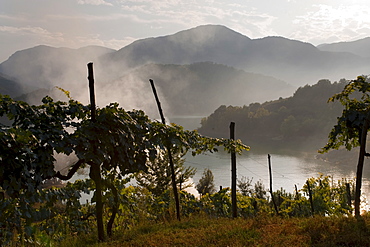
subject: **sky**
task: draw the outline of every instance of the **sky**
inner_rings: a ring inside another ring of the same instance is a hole
[[[169,35],[187,29],[206,24],[217,24],[226,26],[253,39],[269,36],[279,36],[311,43],[315,45],[345,41],[352,41],[370,36],[370,1],[366,0],[240,0],[133,0],[0,0],[0,62],[4,61],[16,51],[25,49],[40,45],[75,48],[91,45],[99,45],[115,49],[119,49],[139,39]]]

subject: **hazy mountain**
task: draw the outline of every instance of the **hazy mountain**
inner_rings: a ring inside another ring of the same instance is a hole
[[[113,52],[115,51],[104,47],[94,46],[83,47],[79,49],[61,48],[56,48],[42,45],[32,48],[16,52],[4,62],[0,64],[0,72],[18,80],[23,84],[40,88],[49,88],[58,85],[60,86],[65,85],[70,90],[76,87],[76,82],[86,82],[87,70],[86,64],[91,61],[96,61],[101,55]]]
[[[144,109],[157,109],[153,104],[148,79],[153,78],[163,94],[161,98],[173,114],[191,114],[202,114],[206,111],[212,111],[221,104],[229,105],[243,105],[256,101],[260,102],[290,95],[294,90],[285,83],[286,82],[296,87],[314,83],[324,78],[334,81],[344,78],[353,79],[358,75],[367,73],[370,63],[370,59],[347,53],[322,51],[311,44],[279,37],[268,37],[260,39],[251,39],[224,26],[212,25],[205,25],[166,36],[139,40],[117,51],[103,47],[93,46],[75,49],[40,46],[16,52],[6,61],[0,64],[0,72],[26,85],[49,90],[55,86],[59,86],[71,92],[73,97],[84,103],[88,103],[87,72],[86,64],[90,61],[94,62],[94,72],[96,84],[96,95],[98,105],[104,105],[112,101],[118,101],[127,109],[137,108]]]
[[[151,64],[145,65],[134,70],[128,74],[110,83],[105,83],[97,88],[98,101],[102,102],[105,99],[121,102],[125,106],[132,108],[138,107],[147,111],[157,113],[157,110],[149,82],[149,78],[153,79],[160,97],[164,109],[167,115],[207,115],[219,106],[223,104],[230,105],[243,105],[255,102],[261,102],[272,99],[276,99],[290,95],[294,92],[295,88],[289,85],[285,82],[274,78],[258,74],[250,73],[223,65],[206,62],[188,65],[171,65]]]
[[[161,37],[144,39],[136,41],[112,54],[108,54],[105,58],[109,61],[119,62],[129,67],[133,67],[147,63],[178,64],[187,64],[208,61],[237,67],[240,62],[240,52],[246,48],[251,39],[226,27],[222,26],[207,25],[179,32],[175,34]]]
[[[351,54],[322,51],[311,44],[279,37],[268,37],[260,39],[251,39],[223,26],[211,25],[205,25],[166,36],[139,40],[115,52],[103,56],[105,65],[115,64],[108,69],[117,69],[115,73],[147,63],[178,64],[185,64],[208,61],[235,67],[243,70],[272,76],[284,80],[293,85],[299,86],[313,83],[323,78],[338,80],[342,78],[352,78],[367,72],[370,64],[370,59]]]
[[[323,44],[318,46],[319,49],[323,51],[338,52],[345,52],[354,54],[363,57],[370,57],[370,37],[369,37],[355,41],[349,42],[341,42],[329,44]]]
[[[26,87],[26,88],[20,83],[12,79],[5,75],[1,74],[0,75],[0,94],[6,95],[10,95],[11,97],[15,97],[20,95],[21,94],[25,91],[31,90],[31,88],[30,87]]]
[[[105,81],[110,81],[126,74],[129,70],[149,63],[172,64],[189,64],[208,61],[234,67],[249,72],[262,74],[283,80],[297,87],[307,84],[312,84],[321,79],[330,79],[334,81],[343,78],[354,78],[358,75],[366,74],[370,65],[370,59],[347,53],[323,51],[317,48],[311,44],[279,37],[269,37],[258,39],[251,39],[226,27],[217,25],[205,25],[165,36],[139,40],[117,51],[97,46],[78,49],[60,48],[54,48],[46,46],[40,46],[16,52],[6,61],[0,64],[0,72],[15,78],[25,84],[41,87],[48,87],[56,85],[65,85],[71,90],[76,90],[80,83],[85,83],[86,75],[86,64],[93,60],[97,74],[100,70],[100,78]]]

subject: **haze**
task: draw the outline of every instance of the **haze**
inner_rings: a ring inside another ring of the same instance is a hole
[[[115,49],[119,49],[138,39],[166,35],[197,26],[207,24],[217,24],[224,25],[251,38],[258,38],[268,36],[281,36],[311,43],[315,45],[335,42],[356,40],[370,36],[370,1],[320,0],[303,1],[293,0],[277,0],[273,1],[263,0],[255,1],[251,0],[235,1],[193,0],[189,1],[171,0],[164,1],[142,0],[65,0],[61,1],[51,0],[0,0],[0,62],[4,61],[16,51],[42,44],[58,47],[64,47],[77,48],[89,45],[99,45]]]

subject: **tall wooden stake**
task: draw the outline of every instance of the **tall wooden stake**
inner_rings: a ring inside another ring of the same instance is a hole
[[[176,183],[176,177],[173,160],[171,151],[171,147],[169,143],[167,146],[167,148],[168,154],[171,172],[171,176],[172,182],[173,191],[175,199],[176,209],[177,218],[180,222],[181,217],[180,216],[180,205],[178,193]],[[163,112],[161,106],[161,104],[158,97],[154,83],[155,82],[151,79],[149,79],[152,89],[154,95],[156,100],[159,111],[161,118],[163,124],[166,124]]]
[[[360,133],[360,148],[358,162],[356,174],[356,178],[355,199],[354,203],[355,217],[358,217],[357,218],[361,216],[360,211],[361,196],[362,176],[363,172],[364,160],[366,153],[366,144],[367,132],[369,128],[369,121],[367,118],[364,122],[362,129]]]
[[[88,63],[88,73],[89,87],[90,97],[91,117],[91,121],[94,122],[96,121],[96,108],[95,97],[94,82],[93,65],[93,63]]]
[[[236,187],[237,174],[236,171],[236,155],[234,150],[232,150],[231,155],[231,166],[232,176],[231,178],[232,182],[231,186],[232,202],[232,217],[235,218],[237,217],[237,206]],[[236,123],[232,122],[230,124],[230,138],[231,140],[235,140],[235,124]]]
[[[276,203],[273,192],[273,185],[272,178],[271,161],[271,157],[269,153],[268,155],[268,159],[269,169],[270,185],[270,191],[271,197],[274,207],[274,208],[276,212],[276,214],[280,214],[279,213]]]
[[[105,237],[104,230],[103,217],[103,213],[102,190],[102,184],[101,171],[100,164],[92,163],[91,161],[90,166],[90,178],[94,181],[96,188],[95,194],[96,196],[96,212],[98,232],[98,237],[100,241],[104,241]],[[94,82],[93,67],[93,63],[89,63],[87,66],[88,68],[88,75],[90,95],[91,118],[91,120],[94,124],[96,121],[96,106],[95,101]],[[92,144],[92,152],[95,152],[96,147],[96,143],[94,141]]]

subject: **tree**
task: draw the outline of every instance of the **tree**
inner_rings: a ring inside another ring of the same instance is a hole
[[[366,151],[366,139],[370,121],[370,85],[365,76],[358,76],[356,80],[352,80],[346,85],[341,93],[336,94],[329,99],[329,103],[338,100],[344,107],[341,116],[337,118],[337,123],[333,128],[329,134],[329,139],[327,144],[319,152],[323,153],[327,152],[331,149],[337,149],[343,145],[348,151],[355,147],[360,147],[356,177],[355,202],[354,206],[355,208],[355,216],[360,217],[360,202],[362,179],[364,160],[364,156],[370,156]]]
[[[237,185],[242,195],[245,196],[251,197],[253,193],[252,182],[253,178],[251,179],[244,176],[243,175],[241,179],[237,181]]]
[[[152,193],[157,196],[159,196],[164,193],[168,189],[170,189],[171,183],[171,170],[169,164],[168,156],[167,152],[160,152],[156,159],[152,161],[147,163],[147,167],[146,171],[141,171],[135,174],[138,185],[146,188]],[[180,189],[184,189],[183,185],[187,182],[195,175],[196,169],[191,167],[185,167],[183,158],[184,154],[172,154],[173,158],[177,185]]]
[[[180,126],[169,126],[150,120],[143,111],[126,111],[115,102],[103,108],[96,108],[95,121],[91,121],[91,108],[71,99],[67,102],[55,101],[49,97],[44,98],[41,105],[37,106],[14,100],[7,96],[0,95],[0,117],[7,116],[12,122],[8,125],[0,125],[0,188],[11,198],[17,201],[17,207],[14,212],[15,219],[20,219],[10,224],[20,230],[25,221],[27,231],[33,221],[49,217],[34,209],[32,205],[41,201],[39,195],[42,190],[43,181],[55,177],[64,180],[68,180],[81,168],[90,167],[89,177],[95,182],[95,194],[93,198],[96,203],[96,217],[98,225],[98,235],[100,240],[104,240],[103,211],[103,202],[99,195],[98,190],[109,189],[115,197],[120,196],[114,185],[115,179],[120,179],[129,174],[148,169],[147,163],[155,161],[159,152],[164,147],[170,147],[174,153],[185,153],[192,148],[194,155],[207,151],[217,151],[217,146],[224,146],[225,150],[233,150],[237,152],[250,149],[239,141],[203,137],[195,131],[186,131]],[[78,158],[77,162],[71,165],[66,176],[54,170],[55,154],[59,153],[69,155],[74,154]],[[107,225],[107,232],[110,234],[118,206],[116,204]],[[7,201],[0,199],[1,208],[9,209]]]
[[[256,182],[254,186],[254,190],[253,193],[256,198],[261,199],[266,199],[266,196],[267,192],[262,181],[260,180]]]
[[[204,171],[202,176],[196,186],[196,188],[200,195],[211,194],[215,192],[214,177],[212,172],[210,169],[206,168]]]

